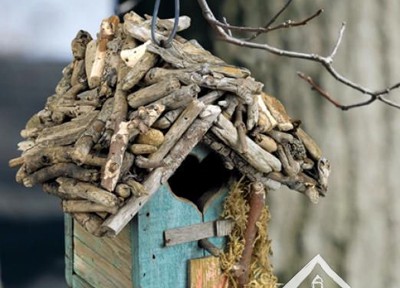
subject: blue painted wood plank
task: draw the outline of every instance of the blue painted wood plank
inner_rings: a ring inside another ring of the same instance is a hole
[[[202,222],[202,215],[194,204],[186,200],[180,199],[171,192],[168,185],[164,185],[157,191],[153,197],[139,212],[132,224],[132,253],[134,261],[133,268],[133,278],[135,288],[186,288],[188,284],[188,259],[198,258],[203,256],[203,250],[199,248],[197,242],[191,242],[169,247],[164,247],[164,237],[163,232],[168,229],[196,224]]]
[[[228,195],[230,187],[230,183],[226,183],[220,188],[218,192],[211,197],[206,203],[203,209],[203,222],[213,221],[221,219],[221,215],[223,211],[223,204],[227,195]],[[224,249],[227,242],[227,237],[215,237],[207,239],[212,243],[220,249]],[[206,251],[204,251],[205,256],[210,256],[210,254]]]
[[[77,275],[75,273],[72,277],[73,288],[94,288],[93,286],[88,283],[83,279]]]

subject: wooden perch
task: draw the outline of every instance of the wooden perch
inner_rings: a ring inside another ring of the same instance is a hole
[[[251,260],[255,241],[258,228],[256,224],[259,220],[261,216],[262,210],[265,204],[266,192],[262,183],[258,182],[253,182],[250,187],[249,212],[248,216],[246,229],[244,235],[244,239],[245,243],[243,252],[239,262],[234,266],[236,279],[240,287],[246,287],[249,281],[250,267]]]
[[[116,236],[137,213],[139,210],[151,197],[160,187],[173,173],[198,142],[199,142],[221,112],[219,107],[210,105],[203,111],[203,118],[200,114],[201,118],[195,121],[170,153],[166,160],[166,166],[160,167],[153,170],[142,184],[147,193],[139,197],[131,198],[116,214],[109,217],[102,226],[103,231],[107,232],[107,235],[112,236]]]
[[[56,180],[60,186],[58,190],[69,195],[79,198],[91,201],[98,204],[113,208],[114,207],[118,206],[119,202],[118,198],[113,194],[89,183],[78,181],[76,179],[61,177]]]
[[[268,173],[272,171],[281,171],[281,163],[276,157],[264,150],[248,137],[246,137],[246,140],[248,148],[247,153],[241,155],[244,159],[248,161],[253,167],[260,171],[264,173]],[[234,150],[239,153],[241,153],[241,147],[239,143],[239,137],[237,131],[232,123],[226,119],[223,115],[220,115],[216,124],[211,130],[217,137]]]

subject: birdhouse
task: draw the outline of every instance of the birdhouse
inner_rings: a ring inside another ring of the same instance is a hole
[[[300,122],[291,120],[280,102],[262,90],[263,84],[251,77],[248,69],[230,65],[204,49],[196,42],[176,36],[167,48],[159,46],[173,28],[173,20],[157,20],[156,43],[151,42],[151,17],[143,18],[133,12],[126,15],[122,24],[116,16],[103,20],[98,39],[94,40],[87,32],[80,31],[72,42],[73,61],[63,71],[63,76],[44,108],[30,119],[21,134],[26,139],[18,145],[23,155],[9,162],[12,167],[20,166],[15,179],[28,187],[41,183],[44,191],[60,198],[65,214],[66,276],[69,287],[226,287],[233,278],[244,285],[252,276],[249,262],[262,260],[264,269],[269,269],[262,257],[252,257],[254,240],[269,245],[268,237],[255,237],[268,219],[265,208],[265,193],[284,185],[305,195],[314,203],[326,193],[329,164],[312,138],[300,128]],[[244,252],[237,258],[229,258],[232,263],[229,269],[222,264],[225,250]],[[190,26],[190,18],[180,17],[178,31]],[[241,193],[237,188],[242,178],[249,183]],[[240,199],[238,206],[230,200],[233,194]],[[232,243],[242,245],[240,249],[233,249]],[[241,237],[243,232],[243,239],[234,242],[233,237]]]
[[[191,287],[200,287],[194,285],[198,279],[198,275],[208,269],[208,275],[214,276],[204,282],[208,281],[212,288],[218,281],[224,287],[223,283],[227,283],[227,279],[220,272],[218,258],[211,257],[210,253],[199,245],[199,240],[207,239],[216,247],[223,249],[226,241],[225,237],[230,230],[231,223],[222,221],[220,217],[223,207],[222,203],[229,189],[231,173],[225,169],[215,156],[209,154],[205,147],[196,147],[166,184],[162,186],[126,227],[114,238],[105,237],[101,238],[91,235],[70,217],[66,215],[66,261],[67,265],[66,278],[70,287],[133,287],[151,287],[189,287],[187,283],[192,283]]]

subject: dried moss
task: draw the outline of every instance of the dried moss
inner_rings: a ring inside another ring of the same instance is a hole
[[[229,237],[229,241],[225,253],[220,256],[221,268],[228,277],[230,283],[230,287],[238,287],[234,274],[234,267],[239,261],[244,248],[244,233],[246,228],[249,209],[249,205],[247,200],[249,192],[249,185],[243,179],[233,185],[231,191],[224,204],[224,211],[222,217],[225,219],[232,219],[235,223],[234,227]],[[272,266],[269,258],[272,254],[271,246],[271,242],[268,237],[268,224],[270,217],[268,206],[264,206],[260,219],[257,223],[258,230],[256,238],[254,243],[254,247],[250,269],[250,280],[246,287],[257,288],[275,288],[277,284],[277,279],[272,270]]]

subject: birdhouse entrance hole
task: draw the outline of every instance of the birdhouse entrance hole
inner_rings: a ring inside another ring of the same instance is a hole
[[[223,185],[228,183],[231,174],[230,171],[225,168],[219,156],[211,152],[203,159],[202,159],[195,155],[188,155],[182,164],[168,181],[172,191],[176,196],[190,200],[192,202],[198,206],[201,211],[203,207],[207,201],[209,199],[222,188]]]

